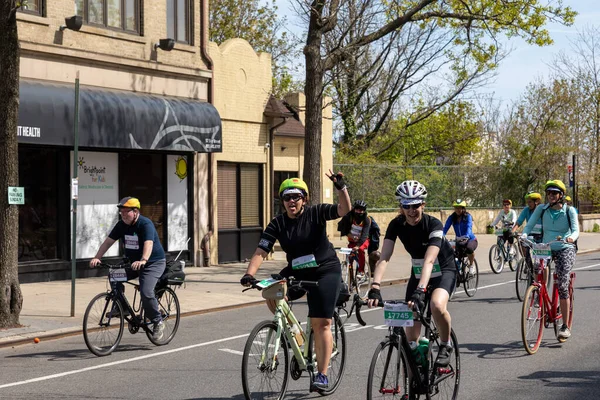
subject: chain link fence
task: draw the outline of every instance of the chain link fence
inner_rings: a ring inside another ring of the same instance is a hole
[[[425,185],[428,191],[427,208],[451,208],[453,202],[457,199],[465,199],[470,208],[500,208],[502,199],[507,198],[512,199],[515,206],[520,206],[524,204],[524,196],[529,190],[542,188],[528,188],[526,183],[518,182],[519,177],[511,176],[510,171],[506,171],[499,167],[435,166],[408,166],[378,165],[334,164],[334,171],[343,171],[352,201],[362,199],[366,201],[370,210],[385,211],[395,210],[399,207],[395,197],[395,188],[404,180],[416,180]]]

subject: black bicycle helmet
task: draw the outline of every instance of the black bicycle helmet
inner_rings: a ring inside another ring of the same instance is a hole
[[[367,206],[367,204],[365,201],[361,200],[356,200],[353,207],[354,209],[359,208],[365,210],[366,210]]]

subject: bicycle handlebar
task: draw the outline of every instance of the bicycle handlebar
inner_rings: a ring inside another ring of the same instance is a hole
[[[123,268],[126,269],[131,269],[131,263],[129,262],[115,264],[111,264],[102,262],[97,265],[97,268],[117,269]]]
[[[520,242],[521,242],[531,247],[536,244],[545,244],[549,245],[555,243],[562,243],[574,246],[574,243],[567,242],[566,239],[558,239],[558,237],[554,240],[548,242],[542,243],[536,243],[529,239],[529,237],[525,238],[523,237],[519,237]]]
[[[360,308],[368,303],[362,300],[358,294],[354,294],[353,307],[356,307],[356,316],[357,320],[362,326],[366,326],[366,322],[362,318]],[[423,313],[417,308],[413,305],[413,310],[416,314],[418,319],[424,324],[428,324],[424,320]],[[379,307],[384,308],[384,301],[378,303],[375,307]]]
[[[294,280],[293,278],[282,278],[286,280],[289,287],[307,288],[308,287],[318,287],[319,285],[317,281]],[[251,283],[252,284],[241,292],[246,292],[247,290],[254,289],[261,291],[265,289],[257,285],[262,281],[255,278]]]

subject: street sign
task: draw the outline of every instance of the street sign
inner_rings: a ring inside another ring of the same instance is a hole
[[[25,204],[24,191],[24,187],[10,187],[9,185],[8,190],[8,204],[22,205]]]
[[[568,186],[572,188],[574,185],[574,184],[573,165],[568,165],[568,180],[569,184]]]

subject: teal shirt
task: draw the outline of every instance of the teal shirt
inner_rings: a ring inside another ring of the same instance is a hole
[[[517,220],[517,221],[516,225],[521,226],[523,225],[525,221],[529,221],[533,212],[528,208],[530,207],[525,207],[521,212]],[[540,220],[535,226],[530,233],[535,234],[541,234],[542,226]]]
[[[578,239],[579,235],[579,226],[577,213],[573,207],[569,207],[569,213],[571,224],[569,227],[569,220],[567,216],[567,204],[563,205],[562,209],[556,210],[549,208],[549,204],[540,204],[535,210],[528,221],[526,226],[523,232],[528,235],[531,234],[536,224],[540,222],[540,218],[543,211],[543,218],[541,222],[543,229],[543,235],[542,242],[546,243],[555,240],[558,235],[565,239],[571,237],[574,241]],[[561,250],[573,245],[563,243],[553,243],[550,248],[554,251]]]

